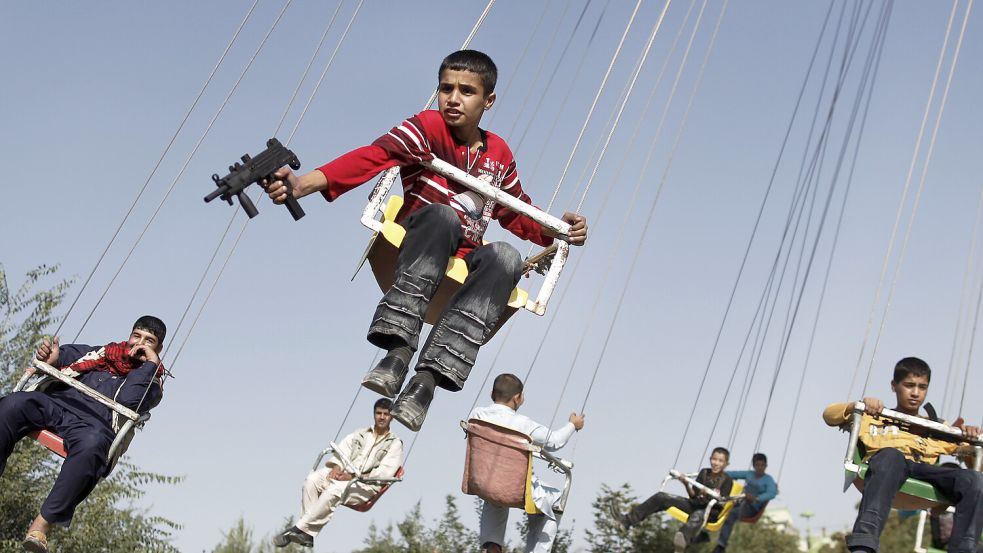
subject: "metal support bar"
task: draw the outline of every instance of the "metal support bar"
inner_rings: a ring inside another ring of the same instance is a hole
[[[140,417],[138,413],[120,404],[108,397],[79,382],[75,379],[65,375],[50,365],[34,358],[31,363],[35,368],[46,374],[75,389],[87,397],[100,403],[118,413],[122,416],[134,422],[138,421]]]

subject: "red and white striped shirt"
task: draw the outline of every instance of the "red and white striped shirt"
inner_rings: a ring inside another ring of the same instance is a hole
[[[519,237],[544,246],[552,244],[553,238],[544,234],[540,225],[489,200],[481,204],[482,199],[464,186],[423,167],[420,162],[437,157],[499,188],[526,203],[531,203],[530,199],[522,190],[511,151],[502,138],[490,132],[481,131],[484,143],[477,154],[470,153],[468,146],[456,141],[437,110],[427,110],[407,119],[369,145],[353,150],[318,168],[325,175],[328,185],[322,193],[328,202],[364,183],[383,170],[399,165],[404,191],[404,204],[395,222],[400,222],[414,211],[432,203],[446,204],[457,210],[465,236],[456,255],[462,257],[479,245],[490,220],[495,219],[506,229]]]

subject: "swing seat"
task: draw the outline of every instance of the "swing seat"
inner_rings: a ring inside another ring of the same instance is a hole
[[[913,510],[926,509],[942,505],[952,504],[951,500],[929,483],[909,477],[902,485],[892,501],[892,508],[902,510]],[[862,493],[864,488],[864,480],[868,471],[868,464],[862,460],[865,453],[862,444],[858,442],[856,447],[852,465],[845,468],[846,478],[853,477],[852,483],[855,488]],[[857,466],[857,471],[851,468]]]
[[[759,511],[755,515],[748,517],[739,518],[739,522],[745,523],[752,524],[756,523],[762,516],[767,508],[769,502],[766,501],[761,507]]]
[[[32,432],[29,435],[42,445],[52,452],[65,459],[68,455],[62,438],[50,430],[45,429]]]
[[[474,495],[497,506],[508,508],[520,508],[531,514],[542,513],[532,499],[532,453],[538,449],[525,434],[484,421],[472,419],[461,424],[467,435],[467,446],[462,484],[462,492],[468,495]]]
[[[387,292],[392,286],[399,250],[406,233],[405,229],[395,221],[404,201],[401,196],[391,196],[383,213],[382,228],[371,239],[366,251],[366,257],[379,286],[383,293]],[[468,276],[467,264],[462,258],[452,257],[448,260],[446,272],[428,307],[425,317],[427,323],[432,324],[436,322],[450,298],[460,287]],[[505,313],[500,317],[495,330],[500,327],[519,309],[524,307],[528,300],[528,293],[520,288],[514,288],[510,296]]]
[[[32,362],[33,368],[43,374],[42,379],[31,386],[31,390],[40,391],[57,381],[76,389],[84,395],[110,408],[113,412],[113,421],[119,418],[123,420],[107,453],[107,475],[113,470],[133,439],[137,427],[142,427],[150,417],[150,413],[139,414],[47,364],[34,358]],[[42,429],[28,434],[51,452],[66,459],[68,455],[63,439],[50,429]],[[29,380],[35,373],[28,369],[14,387],[15,392],[27,390]]]
[[[347,507],[358,512],[368,512],[385,492],[394,484],[391,482],[386,484],[367,501],[362,503],[352,505],[346,504],[344,505]],[[395,474],[395,478],[402,479],[405,473],[404,468],[400,467]]]
[[[710,532],[718,532],[722,527],[728,516],[735,505],[737,501],[731,500],[725,502],[719,514],[713,521],[709,521],[709,517],[704,522],[703,530]],[[666,512],[675,519],[683,523],[687,522],[689,518],[689,514],[682,510],[675,507],[670,507]],[[727,496],[736,496],[742,493],[744,486],[735,480]],[[709,508],[707,513],[709,515]]]
[[[859,438],[861,423],[865,408],[863,402],[857,402],[854,407],[847,452],[844,463],[845,479],[844,491],[852,484],[862,493],[869,466],[864,460],[865,450]],[[952,504],[951,500],[930,484],[910,477],[905,481],[892,501],[892,507],[901,510],[917,510]],[[959,429],[937,422],[908,415],[885,408],[880,417],[895,421],[907,427],[916,426],[927,429],[931,433],[949,440],[966,441]],[[983,450],[979,441],[972,442],[976,456],[974,469],[979,471],[983,456]]]

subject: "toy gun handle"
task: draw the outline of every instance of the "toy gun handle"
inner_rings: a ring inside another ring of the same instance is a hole
[[[246,214],[250,219],[255,217],[258,213],[258,211],[251,199],[248,196],[245,191],[240,191],[237,195],[240,205]]]
[[[297,200],[293,195],[292,187],[288,186],[288,195],[284,205],[285,205],[290,214],[295,221],[300,219],[305,216],[305,213]],[[243,207],[249,214],[249,208],[246,207],[247,204],[243,203]],[[255,208],[250,205],[254,211]]]

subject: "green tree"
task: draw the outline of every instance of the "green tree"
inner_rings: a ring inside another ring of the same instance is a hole
[[[144,496],[147,485],[177,483],[181,479],[142,471],[125,461],[119,464],[111,476],[100,483],[76,512],[71,529],[55,528],[48,537],[54,551],[73,553],[140,551],[168,553],[178,552],[170,543],[178,524],[134,505]],[[5,271],[0,264],[0,394],[9,393],[27,363],[43,334],[56,320],[54,312],[72,282],[64,280],[49,284],[57,271],[57,266],[41,266],[27,273],[23,283],[14,290],[10,288]],[[34,518],[60,470],[61,460],[31,440],[21,440],[10,457],[0,483],[0,553],[22,551],[20,541]]]
[[[610,511],[611,504],[624,513],[636,501],[636,497],[629,484],[623,484],[615,490],[603,484],[597,497],[592,504],[594,528],[585,531],[589,551],[596,553],[632,553],[636,552],[657,553],[673,553],[672,539],[680,524],[674,521],[666,521],[657,515],[649,517],[626,532],[611,518]]]
[[[271,553],[275,551],[283,553],[301,553],[309,551],[297,544],[292,543],[283,548],[274,548],[271,537],[265,537],[258,543],[254,540],[252,527],[247,524],[241,515],[229,530],[223,533],[223,540],[213,549],[211,553]],[[292,525],[292,519],[286,519],[284,526]]]
[[[795,553],[799,551],[799,539],[797,534],[791,534],[780,529],[763,516],[757,523],[751,524],[738,523],[735,527],[726,550],[730,553],[754,553],[764,551],[776,553]]]

